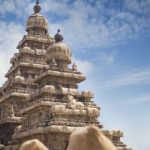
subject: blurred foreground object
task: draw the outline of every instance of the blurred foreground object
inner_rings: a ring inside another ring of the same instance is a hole
[[[20,148],[20,150],[48,150],[48,149],[43,143],[36,139],[32,139],[34,140],[27,141],[22,144]]]
[[[69,144],[67,150],[116,150],[115,146],[112,143],[107,137],[103,135],[103,134],[100,130],[99,128],[92,126],[87,126],[89,127],[84,127],[78,130],[77,130],[71,134],[69,141]]]

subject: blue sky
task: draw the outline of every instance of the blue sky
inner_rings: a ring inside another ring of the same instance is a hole
[[[94,100],[101,108],[101,116],[99,119],[105,128],[123,130],[125,136],[122,140],[135,150],[150,150],[150,116],[149,118],[150,110],[150,46],[150,0],[56,0],[41,0],[42,10],[42,14],[49,20],[49,32],[52,37],[59,27],[64,36],[64,42],[67,43],[72,50],[73,56],[73,62],[76,62],[78,69],[86,75],[87,79],[85,82],[80,85],[80,89],[91,90],[94,92],[95,96]],[[25,26],[27,17],[33,13],[32,9],[35,2],[32,0],[0,0],[0,77],[1,79],[0,84],[4,83],[4,75],[10,66],[9,61],[15,51],[17,53],[16,46],[25,33]]]

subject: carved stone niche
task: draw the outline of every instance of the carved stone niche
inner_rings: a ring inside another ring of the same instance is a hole
[[[44,121],[48,120],[46,119],[48,118],[46,113],[44,112],[43,114],[42,110],[39,110],[39,112],[36,112],[33,120],[34,124],[33,122],[32,125],[37,127],[42,126],[44,125]],[[30,124],[31,126],[31,123]]]
[[[51,133],[47,135],[47,139],[49,139],[46,145],[47,145],[47,147],[51,150],[65,150],[68,144],[69,139],[69,135],[67,132],[66,134],[60,133]]]
[[[1,116],[3,116],[5,118],[10,117],[14,117],[14,113],[13,106],[10,104],[4,104],[1,108]]]
[[[49,68],[52,69],[56,69],[57,68],[57,64],[54,58],[50,60],[52,61],[49,62]]]

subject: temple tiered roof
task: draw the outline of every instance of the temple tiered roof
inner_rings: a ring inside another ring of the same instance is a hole
[[[86,79],[84,75],[78,70],[76,64],[71,61],[71,50],[63,41],[63,37],[59,29],[53,39],[48,33],[48,23],[45,17],[40,14],[41,7],[38,1],[34,7],[34,14],[29,17],[27,21],[27,25],[26,29],[27,33],[19,43],[17,47],[19,49],[18,53],[15,53],[10,62],[12,65],[6,74],[7,80],[0,89],[0,144],[4,144],[7,148],[7,150],[18,149],[19,145],[27,139],[36,138],[40,139],[50,150],[61,150],[66,147],[66,143],[71,132],[83,126],[92,125],[98,126],[113,142],[119,150],[129,150],[126,145],[121,142],[120,139],[123,135],[122,131],[112,131],[104,130],[98,119],[100,115],[100,108],[93,101],[94,94],[90,91],[78,91],[78,84]],[[68,65],[72,63],[72,68]]]

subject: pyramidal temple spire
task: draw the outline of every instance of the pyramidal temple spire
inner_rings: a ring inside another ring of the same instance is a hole
[[[37,0],[36,3],[36,4],[33,9],[34,9],[34,13],[40,13],[41,9],[41,6],[39,4],[39,0]]]
[[[48,34],[48,22],[44,16],[40,14],[41,8],[41,4],[40,6],[39,0],[36,0],[35,6],[33,7],[34,13],[30,16],[29,17],[27,21],[26,27],[26,31],[27,31],[29,35],[38,35],[43,34],[41,35],[47,36]]]

